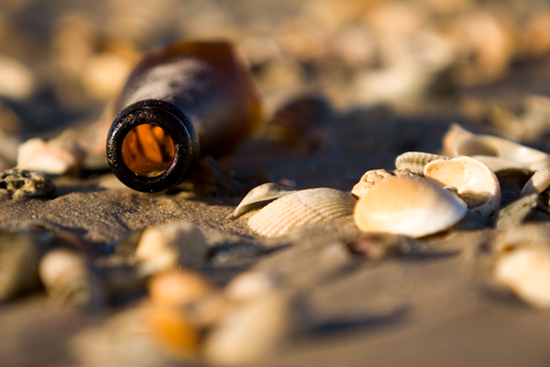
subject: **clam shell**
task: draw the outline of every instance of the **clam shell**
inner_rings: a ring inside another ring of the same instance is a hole
[[[285,187],[276,183],[265,183],[254,188],[244,197],[235,210],[233,214],[234,217],[238,217],[254,209],[262,207],[266,205],[274,200],[291,193],[295,190],[289,190]]]
[[[475,159],[465,156],[447,160],[438,160],[430,162],[425,166],[424,173],[425,178],[444,187],[450,186],[456,189],[460,198],[465,201],[468,206],[469,210],[481,215],[488,216],[492,214],[499,208],[501,200],[501,193],[499,181],[494,172],[486,165]]]
[[[366,232],[378,232],[399,234],[417,238],[436,233],[448,229],[457,223],[466,215],[467,205],[455,195],[434,183],[420,177],[409,177],[405,176],[388,178],[374,186],[358,201],[354,211],[355,223],[362,230]]]
[[[417,174],[423,174],[425,166],[429,163],[436,160],[447,160],[451,158],[442,155],[420,152],[407,152],[398,156],[395,161],[395,165],[398,170],[409,170]]]
[[[445,148],[451,156],[455,157],[462,156],[470,156],[484,163],[494,171],[511,168],[526,168],[532,170],[538,170],[550,165],[550,156],[543,152],[506,139],[488,135],[477,135],[470,133],[459,127],[452,127],[448,134],[453,134],[454,128],[454,139],[444,137]]]
[[[541,246],[525,246],[502,255],[497,262],[494,269],[494,276],[496,280],[512,289],[516,295],[533,306],[540,308],[546,308],[550,307],[550,248]]]
[[[250,228],[259,234],[266,237],[276,237],[285,235],[298,228],[308,225],[325,222],[329,222],[339,218],[352,215],[356,200],[350,193],[328,188],[317,188],[298,191],[280,198],[269,204],[263,208],[250,218],[248,222]]]

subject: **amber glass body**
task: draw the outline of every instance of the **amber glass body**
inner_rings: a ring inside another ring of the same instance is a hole
[[[255,130],[261,119],[259,99],[246,71],[236,58],[231,45],[225,42],[181,42],[148,55],[135,67],[114,107],[120,112],[114,120],[107,138],[107,156],[111,169],[120,181],[138,191],[153,192],[172,188],[185,179],[192,170],[200,156],[210,155],[216,158],[229,154],[233,150]]]

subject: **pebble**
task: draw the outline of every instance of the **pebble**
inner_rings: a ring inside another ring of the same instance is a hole
[[[149,282],[148,287],[151,299],[155,304],[160,305],[173,307],[174,306],[182,306],[200,299],[214,291],[213,287],[204,277],[197,273],[189,270],[181,269],[173,272],[163,273],[155,275]]]
[[[23,200],[23,199],[44,197],[50,194],[55,190],[55,186],[49,177],[43,173],[15,168],[0,172],[0,198],[11,198],[16,201]]]

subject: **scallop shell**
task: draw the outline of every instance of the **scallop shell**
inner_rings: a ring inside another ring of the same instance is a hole
[[[496,280],[512,289],[520,298],[534,306],[540,308],[546,308],[550,307],[550,248],[543,246],[526,246],[514,250],[501,256],[497,262],[494,269],[494,275]]]
[[[251,229],[261,235],[267,237],[276,237],[288,234],[293,230],[307,225],[332,221],[335,219],[352,215],[356,200],[350,193],[328,188],[316,188],[314,189],[301,190],[278,199],[263,208],[249,219],[248,224]]]
[[[467,214],[467,205],[454,194],[427,180],[420,177],[412,177],[405,176],[388,178],[370,189],[357,203],[354,213],[356,225],[365,232],[378,232],[399,234],[417,238],[436,233],[448,229],[460,221]]]
[[[550,168],[547,167],[539,170],[533,174],[533,175],[525,185],[522,190],[520,196],[526,196],[535,192],[539,194],[546,190],[550,185]]]
[[[259,208],[281,197],[294,192],[294,190],[289,190],[285,187],[276,183],[265,183],[254,188],[244,197],[235,210],[233,214],[234,217],[238,217],[254,209]]]
[[[454,139],[446,136],[444,139],[445,148],[451,156],[455,157],[462,156],[470,156],[484,163],[494,171],[510,168],[526,168],[532,170],[538,170],[550,165],[550,156],[543,152],[506,139],[488,135],[476,135],[468,132],[455,124],[448,134],[455,135]]]
[[[425,166],[429,163],[436,160],[447,160],[451,158],[442,155],[420,152],[407,152],[398,156],[395,161],[395,165],[398,170],[408,170],[417,174],[423,174]]]
[[[424,171],[425,178],[444,187],[450,186],[456,189],[459,197],[467,203],[469,210],[481,215],[490,216],[499,208],[501,200],[501,193],[499,181],[494,172],[486,165],[475,159],[465,156],[447,160],[439,160],[433,161],[426,165]]]

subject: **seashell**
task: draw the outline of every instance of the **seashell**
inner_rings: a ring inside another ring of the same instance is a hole
[[[539,308],[546,308],[550,307],[550,248],[543,246],[526,246],[514,250],[508,253],[503,254],[497,261],[493,274],[497,281],[512,289],[517,296],[528,303]]]
[[[40,288],[40,280],[38,274],[38,266],[40,258],[44,250],[47,238],[35,234],[27,233],[2,233],[0,236],[0,301],[10,299],[14,297],[34,290]]]
[[[38,171],[56,175],[61,175],[70,172],[78,171],[85,156],[85,151],[79,142],[75,132],[67,129],[66,131],[54,139],[46,142],[40,138],[31,139],[20,145],[18,149],[17,168]]]
[[[550,156],[543,152],[506,139],[488,135],[469,135],[468,132],[461,132],[459,129],[465,130],[459,127],[453,128],[459,132],[454,133],[452,128],[448,134],[454,134],[458,137],[454,139],[444,138],[445,149],[448,150],[448,154],[454,157],[463,156],[468,156],[476,159],[484,163],[494,171],[511,168],[526,168],[532,170],[538,170],[550,165]]]
[[[398,170],[408,170],[417,174],[424,175],[424,167],[429,163],[435,160],[447,160],[451,158],[444,156],[435,154],[420,152],[407,152],[398,156],[395,161],[395,165]]]
[[[179,270],[174,272],[159,274],[154,276],[150,281],[148,287],[151,298],[155,304],[165,306],[181,306],[197,300],[209,294],[214,290],[211,284],[202,276],[194,272],[186,270]]]
[[[541,169],[534,173],[525,185],[522,190],[520,196],[524,196],[529,195],[533,193],[537,193],[539,194],[546,190],[550,185],[550,168],[546,167],[546,168]]]
[[[272,273],[259,271],[248,271],[237,276],[228,283],[224,290],[224,295],[231,301],[245,301],[264,296],[280,287],[281,278]]]
[[[443,138],[443,155],[451,157],[457,157],[456,148],[458,143],[465,139],[471,138],[475,136],[475,134],[465,129],[457,123],[452,123],[449,128],[449,129],[445,134]]]
[[[51,179],[41,172],[34,172],[15,168],[0,172],[0,197],[9,197],[16,201],[19,200],[32,197],[42,197],[47,195],[54,191],[55,187]]]
[[[291,193],[295,190],[289,190],[285,187],[276,183],[265,183],[254,188],[244,197],[235,210],[233,214],[234,217],[239,217],[247,212],[264,206],[276,199]]]
[[[368,171],[362,176],[359,182],[355,185],[351,191],[352,194],[359,198],[363,196],[365,192],[369,190],[373,186],[379,182],[387,178],[397,176],[415,176],[416,174],[408,170],[395,170],[391,172],[381,169]]]
[[[307,225],[331,222],[336,219],[352,215],[356,200],[351,194],[338,190],[327,188],[317,188],[313,189],[301,190],[278,199],[264,207],[249,219],[248,224],[251,229],[261,235],[267,237],[276,237],[285,235],[296,229]]]
[[[22,99],[29,98],[35,89],[36,83],[33,73],[25,66],[17,60],[4,55],[0,55],[0,79],[2,83],[0,87],[0,95],[15,99]]]
[[[379,183],[373,187],[358,201],[354,211],[355,223],[362,230],[366,232],[381,232],[405,235],[416,238],[436,233],[448,229],[457,223],[466,215],[467,205],[455,195],[434,183],[420,177],[406,177],[391,177]]]
[[[103,286],[93,272],[85,258],[81,255],[71,250],[59,248],[47,252],[40,261],[39,268],[39,274],[51,300],[59,303],[94,308],[102,306],[105,302],[105,296]]]
[[[473,158],[464,156],[448,160],[438,160],[430,162],[425,166],[424,173],[425,178],[444,187],[452,187],[457,190],[457,194],[468,206],[469,210],[481,215],[488,216],[492,214],[499,208],[501,200],[501,194],[499,180],[493,171],[486,165]]]
[[[143,233],[139,241],[135,254],[136,259],[140,262],[140,270],[144,275],[151,274],[163,271],[169,271],[181,266],[193,266],[202,265],[206,260],[208,249],[204,238],[199,229],[189,222],[181,222],[158,227],[151,227],[146,229]]]
[[[217,365],[247,365],[258,361],[269,356],[285,339],[289,334],[294,323],[292,298],[288,294],[281,292],[271,292],[271,293],[248,301],[241,304],[226,315],[218,327],[211,331],[205,341],[204,351],[207,362]]]

